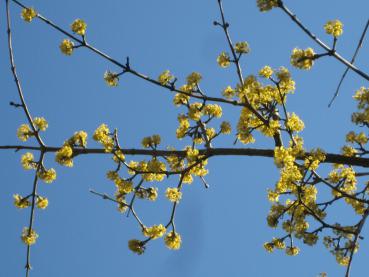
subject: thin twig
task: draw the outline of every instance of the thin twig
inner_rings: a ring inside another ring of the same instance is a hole
[[[360,39],[358,43],[357,47],[353,56],[351,60],[351,64],[354,64],[356,58],[358,54],[361,47],[362,47],[365,36],[369,26],[369,19],[366,24]],[[338,95],[339,93],[340,88],[343,82],[343,81],[347,74],[350,69],[351,68],[347,67],[342,76],[340,80],[334,95],[329,104],[328,107],[331,107],[332,104]]]
[[[298,25],[302,30],[304,32],[319,45],[328,52],[339,61],[356,73],[368,81],[369,81],[369,75],[364,72],[355,66],[344,58],[334,50],[332,49],[326,44],[321,40],[306,27],[303,24],[297,17],[294,13],[293,13],[284,5],[282,1],[278,1],[280,2],[280,6],[279,7],[290,17],[292,21]]]
[[[6,6],[7,26],[8,44],[9,56],[11,67],[11,69],[18,92],[20,100],[22,104],[19,106],[23,109],[29,123],[37,140],[41,147],[44,147],[44,144],[41,138],[38,133],[27,105],[25,101],[21,84],[17,74],[16,69],[14,58],[14,53],[12,43],[11,22],[10,15],[9,0],[6,0]]]

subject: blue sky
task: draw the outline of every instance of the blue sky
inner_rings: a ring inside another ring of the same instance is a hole
[[[208,166],[210,173],[206,178],[211,187],[206,191],[200,181],[185,187],[176,218],[177,228],[182,236],[183,244],[180,251],[169,251],[160,239],[149,244],[145,254],[137,257],[127,249],[127,240],[141,237],[140,230],[132,217],[127,218],[116,212],[115,205],[89,194],[89,188],[113,194],[114,187],[105,177],[105,172],[115,166],[108,156],[76,157],[73,169],[62,167],[54,163],[54,155],[47,155],[45,164],[57,170],[58,178],[52,185],[40,183],[40,194],[49,197],[50,206],[44,211],[37,210],[35,228],[40,236],[32,251],[31,261],[34,268],[30,276],[118,276],[122,275],[195,277],[200,276],[293,276],[310,277],[326,271],[329,276],[343,276],[343,268],[337,265],[333,256],[320,243],[313,248],[297,243],[302,251],[297,257],[288,257],[283,252],[265,253],[262,244],[283,232],[267,227],[265,219],[270,206],[266,197],[267,188],[273,187],[279,175],[271,159],[244,157],[211,158]],[[37,20],[28,25],[19,16],[21,9],[11,4],[14,46],[17,69],[23,85],[25,97],[33,116],[43,116],[49,121],[49,129],[42,135],[49,146],[59,146],[77,130],[86,130],[90,135],[101,122],[118,129],[122,148],[140,147],[142,137],[157,133],[162,135],[163,147],[171,144],[182,149],[189,141],[176,141],[177,114],[184,111],[172,105],[172,97],[167,91],[130,76],[123,76],[117,88],[110,88],[105,85],[103,75],[106,70],[118,71],[116,67],[85,49],[77,49],[70,58],[60,54],[59,45],[64,36]],[[211,23],[219,18],[216,0],[195,1],[144,0],[128,1],[48,1],[26,0],[24,4],[32,6],[59,25],[67,29],[76,17],[84,19],[88,23],[87,38],[90,43],[123,63],[129,55],[133,68],[155,78],[165,69],[170,69],[182,84],[189,72],[197,71],[203,74],[202,88],[209,95],[218,97],[225,86],[237,84],[234,68],[224,69],[217,66],[216,57],[221,51],[228,50],[222,30]],[[332,108],[326,108],[345,67],[335,60],[328,58],[319,60],[310,71],[298,71],[289,65],[290,52],[295,47],[313,47],[318,53],[323,51],[308,38],[278,9],[264,14],[259,12],[254,1],[225,1],[224,5],[233,41],[248,40],[252,52],[242,60],[245,75],[254,74],[264,65],[289,67],[297,84],[296,93],[288,98],[288,110],[296,112],[305,122],[306,127],[302,134],[307,148],[320,147],[329,152],[338,152],[344,141],[344,135],[353,128],[349,117],[356,107],[351,97],[357,89],[368,83],[352,73],[348,75]],[[1,151],[0,216],[2,220],[0,258],[0,276],[22,276],[27,251],[19,238],[22,228],[28,224],[29,210],[18,210],[12,205],[14,192],[26,195],[31,191],[33,172],[24,172],[19,163],[20,153]],[[330,44],[332,39],[325,34],[322,26],[329,20],[339,18],[344,24],[344,35],[338,41],[337,50],[350,60],[367,19],[368,2],[364,0],[342,1],[284,1],[317,35]],[[17,144],[16,129],[26,120],[21,110],[8,106],[10,101],[18,102],[17,92],[9,67],[6,39],[5,0],[0,5],[2,15],[0,19],[0,77],[1,85],[0,106],[2,133],[0,145]],[[159,185],[160,197],[156,203],[140,202],[137,208],[147,225],[165,223],[170,215],[170,204],[163,198],[164,188],[177,182],[173,178]],[[368,244],[365,240],[354,260],[352,276],[364,276],[369,255]],[[223,117],[235,126],[239,112],[238,108],[224,107]],[[356,64],[365,70],[369,46],[369,42],[365,42]],[[215,146],[231,147],[234,137],[218,140]],[[273,148],[273,141],[262,139],[253,146]],[[344,220],[352,215],[344,209],[339,209],[336,217]],[[88,146],[98,147],[91,139]]]

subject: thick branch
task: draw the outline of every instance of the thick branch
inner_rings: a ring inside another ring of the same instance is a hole
[[[242,148],[212,148],[210,149],[199,149],[200,155],[208,155],[209,157],[216,156],[250,156],[267,157],[274,158],[274,149]],[[322,163],[335,163],[348,165],[352,166],[369,167],[369,158],[355,157],[349,157],[338,154],[326,153],[326,160]],[[120,150],[127,155],[137,155],[160,156],[173,156],[186,157],[186,151],[180,150],[162,150],[140,149],[125,149],[121,148]],[[111,154],[104,151],[104,149],[94,148],[75,148],[73,150],[74,156],[85,154]],[[12,149],[17,151],[22,150],[29,150],[40,151],[41,147],[16,145],[10,145],[6,146],[0,146],[0,149]],[[45,153],[58,151],[61,147],[50,147],[48,146],[44,148]],[[296,158],[302,160],[307,156],[311,155],[311,152],[307,152],[302,156]]]

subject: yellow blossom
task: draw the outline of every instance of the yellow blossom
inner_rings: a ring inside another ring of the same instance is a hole
[[[265,242],[267,243],[263,243],[265,244],[263,245],[265,250],[270,253],[274,251],[274,244],[269,242]]]
[[[304,128],[304,122],[294,113],[290,114],[292,115],[288,114],[288,118],[285,124],[288,129],[293,132],[299,132],[303,130]]]
[[[279,1],[277,0],[257,0],[257,5],[260,11],[262,12],[271,10],[274,7],[278,7],[279,5]]]
[[[181,244],[181,236],[177,233],[173,231],[172,231],[164,237],[164,241],[167,247],[170,249],[176,250],[180,248]]]
[[[51,168],[47,170],[42,170],[37,172],[37,176],[46,183],[52,183],[56,178],[56,171],[52,168]]]
[[[27,22],[31,22],[33,19],[34,18],[37,16],[37,11],[36,13],[35,9],[31,8],[26,8],[22,9],[22,11],[21,16],[23,20]]]
[[[158,78],[158,82],[162,85],[165,86],[163,85],[168,85],[169,82],[174,78],[171,74],[169,70],[166,70],[160,74]]]
[[[225,68],[229,66],[230,64],[230,58],[228,53],[224,52],[222,52],[217,58],[217,63],[218,63],[220,67]]]
[[[268,200],[271,202],[278,202],[279,197],[279,193],[276,192],[272,190],[268,190]]]
[[[29,246],[35,244],[38,237],[38,235],[32,228],[30,231],[28,227],[24,227],[22,233],[21,238],[24,243]]]
[[[235,48],[236,53],[242,54],[246,54],[250,52],[250,49],[248,44],[245,40],[244,42],[238,42],[236,43],[234,48]]]
[[[34,161],[34,157],[32,153],[28,152],[23,155],[22,155],[21,159],[21,163],[24,169],[28,170],[31,169],[35,169],[36,166]]]
[[[221,133],[224,134],[230,134],[231,132],[231,124],[229,122],[225,121],[224,120],[221,124],[220,129]]]
[[[125,156],[121,150],[115,150],[113,154],[113,158],[112,156],[113,161],[119,164],[119,163],[124,161],[125,160]]]
[[[35,125],[38,129],[38,130],[45,131],[47,129],[48,125],[47,120],[46,122],[45,118],[41,117],[35,117],[33,120],[33,121]]]
[[[212,117],[220,118],[222,115],[222,110],[221,106],[220,106],[216,104],[207,104],[209,105],[205,105],[204,110],[203,109],[204,114],[208,115]]]
[[[114,87],[118,86],[119,76],[118,77],[117,73],[109,71],[106,71],[104,74],[104,79],[107,85],[111,87]]]
[[[328,21],[324,26],[324,28],[327,34],[330,34],[334,36],[335,37],[341,36],[343,32],[343,25],[341,21],[337,20],[330,20],[332,21]]]
[[[62,53],[69,56],[73,53],[74,48],[74,44],[71,40],[67,39],[64,39],[61,43],[59,47]]]
[[[354,148],[350,146],[346,145],[342,147],[341,151],[344,156],[352,157],[356,155],[358,151]]]
[[[169,200],[169,201],[173,202],[177,202],[181,199],[182,195],[182,193],[177,189],[179,188],[167,188],[166,192],[166,196]]]
[[[72,147],[66,144],[56,152],[55,161],[62,165],[69,167],[72,167],[73,165],[73,158],[72,160],[73,155],[73,151]]]
[[[139,255],[143,254],[145,249],[143,242],[135,239],[131,239],[133,240],[129,240],[128,245],[129,249],[135,253],[137,253]]]
[[[178,106],[183,105],[185,105],[189,103],[189,101],[190,97],[187,95],[182,93],[178,93],[174,95],[173,101],[174,105]]]
[[[298,254],[300,250],[298,247],[293,246],[291,247],[287,247],[286,250],[286,254],[290,256],[294,256],[298,255]]]
[[[27,124],[23,124],[18,128],[17,133],[17,137],[22,141],[27,141],[29,137],[34,135],[30,128],[31,127]]]
[[[193,120],[195,121],[199,121],[201,118],[203,114],[202,107],[204,106],[201,103],[197,102],[190,104],[188,111],[188,117]]]
[[[142,231],[144,235],[144,236],[148,237],[152,239],[156,239],[162,237],[166,232],[166,228],[161,224],[159,225],[155,225],[151,227],[144,227]]]
[[[87,140],[88,134],[84,131],[77,131],[79,132],[75,132],[73,136],[68,140],[68,144],[76,146],[79,146],[85,148],[87,145]]]
[[[341,254],[337,254],[336,256],[336,260],[340,265],[344,266],[348,266],[350,258],[347,256],[342,256]]]
[[[86,31],[87,25],[84,21],[80,19],[76,19],[71,25],[71,29],[73,32],[83,36],[83,34],[84,36]]]
[[[147,189],[148,196],[147,194],[147,196],[148,200],[153,201],[155,201],[157,199],[158,195],[158,189],[154,187],[151,187]]]
[[[202,77],[200,73],[196,72],[192,72],[191,74],[187,76],[187,85],[191,86],[192,87],[196,85],[201,81]]]
[[[15,208],[16,207],[20,209],[23,209],[28,207],[32,204],[30,202],[27,198],[23,198],[21,195],[17,194],[15,194],[13,195],[14,201]]]
[[[269,78],[273,75],[273,71],[271,67],[269,66],[264,66],[259,72],[259,74],[260,76],[268,79]]]
[[[228,86],[223,90],[222,94],[225,98],[229,99],[233,98],[235,94],[235,90],[230,86]]]
[[[39,196],[38,195],[36,204],[38,208],[42,209],[46,209],[48,205],[48,199],[44,197]]]
[[[315,55],[314,51],[312,48],[308,48],[304,50],[302,49],[294,48],[296,49],[293,49],[291,57],[291,64],[296,67],[300,69],[304,69],[309,70],[313,66]]]

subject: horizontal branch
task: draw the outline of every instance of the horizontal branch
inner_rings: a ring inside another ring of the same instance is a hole
[[[202,155],[206,155],[210,157],[215,156],[253,156],[274,158],[274,149],[241,148],[212,148],[210,149],[199,149],[199,153]],[[322,163],[333,163],[364,167],[369,167],[369,158],[355,157],[349,157],[338,154],[326,153],[326,160]],[[137,155],[160,156],[171,156],[186,157],[186,151],[182,150],[162,150],[140,149],[125,149],[121,148],[120,150],[127,155]],[[41,150],[41,147],[33,146],[11,145],[6,146],[0,146],[0,149],[6,149],[18,151],[21,150],[32,150],[39,151],[43,150],[45,153],[58,151],[61,147],[51,147],[47,146]],[[110,154],[103,149],[95,148],[74,148],[73,150],[74,156],[86,154]],[[311,155],[311,153],[306,151],[305,155],[297,157],[297,159],[302,160],[307,156]]]

